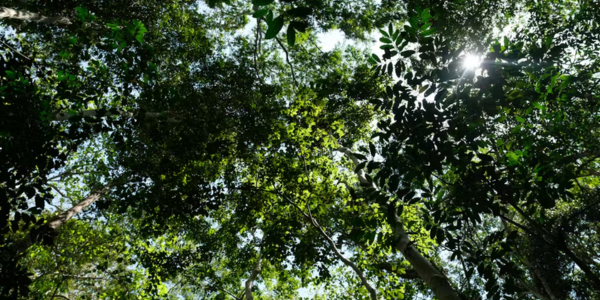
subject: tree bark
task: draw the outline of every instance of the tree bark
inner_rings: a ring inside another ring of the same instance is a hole
[[[262,267],[262,252],[261,252],[258,257],[257,262],[250,276],[245,283],[245,296],[246,300],[253,300],[252,289],[255,280],[258,275],[261,271]]]
[[[457,293],[452,287],[446,277],[433,267],[429,260],[422,256],[412,244],[409,236],[404,227],[395,207],[388,205],[388,221],[392,229],[395,243],[394,247],[402,253],[412,266],[419,276],[432,291],[437,298],[441,300],[461,300]],[[370,185],[374,190],[379,190],[375,184],[367,180],[363,170],[358,170],[357,175],[360,182],[365,185]],[[361,162],[354,156],[350,149],[340,146],[337,150],[343,153],[352,160],[356,166]]]
[[[61,25],[68,25],[72,24],[71,19],[64,17],[49,17],[41,15],[41,14],[17,10],[6,7],[0,7],[0,19],[4,18],[35,22],[39,23]]]
[[[50,219],[45,225],[54,230],[56,230],[65,224],[66,222],[79,213],[85,208],[89,206],[98,200],[104,194],[109,191],[109,186],[105,186],[99,190],[92,193],[86,198],[68,210],[57,215]]]

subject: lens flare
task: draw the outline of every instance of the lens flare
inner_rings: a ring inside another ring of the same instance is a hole
[[[479,67],[481,63],[481,59],[479,56],[472,54],[467,54],[463,61],[463,66],[467,69],[473,70],[478,68]]]

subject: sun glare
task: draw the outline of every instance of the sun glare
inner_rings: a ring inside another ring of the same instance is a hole
[[[468,69],[472,70],[476,69],[480,66],[481,60],[479,56],[472,54],[467,54],[465,58],[464,59],[463,64],[466,69]]]

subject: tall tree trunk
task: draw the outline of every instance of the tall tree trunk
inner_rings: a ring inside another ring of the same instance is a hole
[[[64,17],[49,17],[41,15],[41,14],[17,10],[6,7],[0,7],[0,19],[4,18],[35,22],[39,23],[61,25],[68,25],[72,24],[71,19]]]
[[[460,298],[449,282],[447,278],[436,269],[427,258],[423,257],[417,249],[413,245],[408,234],[405,229],[397,213],[397,208],[388,207],[389,213],[388,221],[392,227],[396,249],[400,251],[413,267],[419,276],[429,287],[437,298],[441,300],[460,300]]]
[[[388,205],[388,221],[393,230],[394,242],[394,247],[402,253],[420,277],[427,285],[438,299],[443,300],[460,300],[458,294],[451,286],[447,278],[436,269],[427,258],[423,257],[412,244],[409,236],[404,227],[400,218],[397,213],[397,209]],[[368,181],[363,170],[358,170],[357,175],[360,182],[366,185],[371,185],[374,190],[379,190],[375,184]],[[359,165],[359,161],[349,149],[345,147],[339,147],[337,150],[343,153],[352,160],[355,165]]]
[[[245,296],[246,300],[253,300],[252,289],[255,280],[258,275],[261,271],[262,267],[262,250],[257,260],[257,262],[250,276],[245,283]]]

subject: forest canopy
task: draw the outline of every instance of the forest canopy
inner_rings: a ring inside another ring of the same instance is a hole
[[[163,0],[21,1],[5,0],[0,10],[0,299],[236,299],[436,299],[440,300],[511,299],[600,299],[600,4],[593,0],[366,0]],[[323,47],[333,35],[344,40],[333,47]]]

